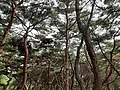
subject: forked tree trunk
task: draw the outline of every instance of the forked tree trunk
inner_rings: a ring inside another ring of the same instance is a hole
[[[76,0],[75,6],[76,8],[76,18],[78,26],[79,31],[82,33],[84,38],[87,49],[87,51],[91,60],[92,67],[91,71],[92,70],[94,76],[93,85],[93,90],[101,90],[102,88],[102,81],[101,80],[99,68],[96,56],[93,46],[91,42],[91,39],[89,31],[89,27],[85,26],[83,26],[80,20],[80,16],[79,5],[79,0]]]

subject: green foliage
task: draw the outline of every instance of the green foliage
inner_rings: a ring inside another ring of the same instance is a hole
[[[8,80],[10,79],[8,77],[4,75],[0,75],[0,83],[6,85]]]

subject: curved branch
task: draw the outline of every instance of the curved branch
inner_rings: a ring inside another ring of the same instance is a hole
[[[92,19],[94,9],[95,5],[95,1],[97,0],[93,0],[92,8],[91,11],[89,19],[87,25],[87,27],[89,27],[91,19]]]

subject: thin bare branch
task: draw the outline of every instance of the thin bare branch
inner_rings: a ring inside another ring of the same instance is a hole
[[[115,72],[116,70],[116,72],[120,77],[120,75],[119,71],[115,68],[113,64],[107,57],[104,53],[100,44],[99,40],[98,39],[98,44],[102,54],[106,60],[107,60],[114,70]]]
[[[91,11],[90,16],[87,23],[87,27],[89,27],[93,14],[94,9],[95,5],[95,1],[97,0],[93,0],[92,8]]]
[[[75,61],[74,68],[75,77],[80,87],[80,90],[85,90],[84,82],[82,78],[79,76],[79,72],[78,67],[80,56],[80,50],[82,47],[83,41],[83,37],[82,35],[81,42],[77,48],[77,53]]]

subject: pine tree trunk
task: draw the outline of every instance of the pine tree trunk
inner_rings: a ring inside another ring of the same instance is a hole
[[[67,16],[68,12],[68,3],[70,2],[67,2],[66,5],[67,6],[66,13],[66,25],[65,30],[66,28],[65,35],[66,45],[65,49],[65,53],[64,66],[64,84],[63,82],[64,86],[63,85],[64,89],[65,90],[69,90],[69,67],[68,63],[69,65],[68,61],[69,63],[68,56],[68,14]]]
[[[1,45],[0,50],[1,52],[4,47],[8,34],[10,31],[11,27],[13,23],[16,12],[17,8],[23,3],[23,0],[21,0],[17,5],[16,2],[13,0],[14,4],[12,4],[12,10],[10,20],[7,26],[4,34],[3,37],[2,43],[0,43],[0,47]]]
[[[25,53],[24,51],[24,56],[23,69],[23,78],[20,88],[19,86],[20,90],[23,90],[25,85],[27,81],[27,70],[28,56],[28,51],[27,42],[28,30],[27,30],[24,36],[24,47]]]

